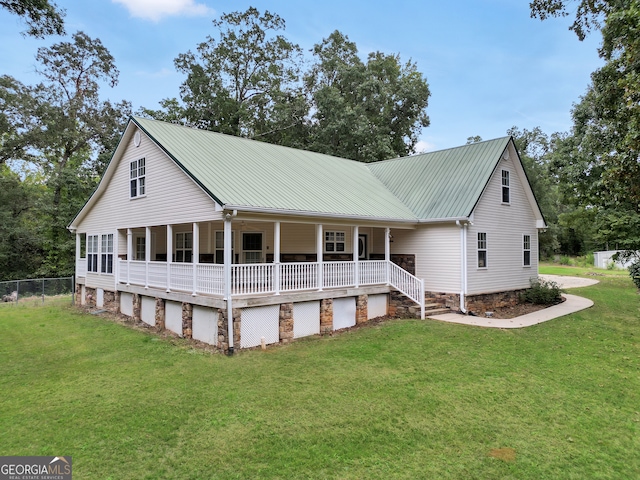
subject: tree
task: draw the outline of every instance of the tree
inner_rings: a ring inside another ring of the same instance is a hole
[[[197,54],[190,52],[179,55],[175,62],[177,70],[188,75],[180,90],[182,106],[177,105],[176,100],[164,100],[165,113],[145,110],[156,118],[164,116],[198,127],[239,136],[260,138],[270,132],[284,127],[283,122],[295,122],[296,118],[282,118],[283,105],[296,104],[296,89],[301,61],[301,49],[276,32],[286,29],[282,18],[267,11],[263,14],[251,6],[247,11],[224,14],[212,23],[219,31],[218,38],[209,37],[197,47]]]
[[[592,74],[592,85],[573,111],[574,125],[570,136],[563,140],[562,155],[554,158],[554,168],[562,182],[565,199],[573,199],[578,206],[592,211],[597,229],[594,240],[599,244],[622,245],[621,248],[640,249],[640,233],[631,227],[640,223],[640,37],[637,33],[640,28],[640,2],[636,0],[582,0],[578,2],[565,0],[534,0],[531,4],[532,16],[544,19],[550,16],[567,16],[572,4],[578,3],[574,22],[570,28],[582,39],[593,30],[600,29],[604,40],[598,54],[607,62]]]
[[[59,9],[56,4],[51,3],[47,0],[0,0],[0,6],[10,12],[25,18],[28,28],[26,34],[36,37],[42,38],[47,35],[55,34],[60,35],[64,35],[64,11]]]
[[[339,31],[334,31],[330,36],[314,46],[313,53],[317,60],[305,77],[305,84],[312,100],[311,149],[317,151],[365,162],[407,155],[414,152],[421,129],[429,125],[429,119],[426,113],[430,91],[426,80],[413,62],[402,63],[398,55],[389,55],[379,52],[370,53],[365,64],[359,57],[356,45]]]
[[[40,274],[53,275],[69,275],[73,270],[74,242],[66,228],[93,189],[119,139],[130,111],[130,105],[126,102],[114,104],[100,99],[99,84],[105,82],[111,86],[116,85],[118,74],[113,58],[100,41],[78,31],[71,42],[63,42],[38,50],[37,59],[39,63],[37,71],[46,81],[30,88],[9,77],[2,77],[0,84],[0,98],[5,100],[2,109],[2,121],[10,126],[0,145],[0,158],[17,167],[21,166],[38,175],[46,189],[35,208],[39,209],[40,215],[38,227],[44,238],[45,259]]]

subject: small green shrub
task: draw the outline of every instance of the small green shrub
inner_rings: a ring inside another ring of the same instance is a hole
[[[523,303],[531,303],[541,305],[553,305],[561,302],[561,288],[556,282],[543,280],[536,278],[531,278],[530,283],[530,288],[520,295],[520,301]]]
[[[611,260],[607,263],[607,267],[606,265],[607,270],[612,270],[616,269],[616,265],[614,261]]]
[[[586,255],[586,259],[584,267],[589,268],[589,267],[593,267],[595,264],[595,258],[593,253],[590,253]]]
[[[570,265],[571,261],[571,259],[567,256],[561,256],[559,260],[559,263],[566,266]]]
[[[634,263],[628,268],[633,281],[638,288],[640,289],[640,261],[637,261]]]

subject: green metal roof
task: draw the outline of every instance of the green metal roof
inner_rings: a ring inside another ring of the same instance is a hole
[[[471,214],[511,137],[504,137],[498,139],[476,143],[455,148],[368,164],[369,168],[397,198],[401,200],[419,219],[438,219],[467,217]]]
[[[313,152],[295,149],[168,123],[136,117],[132,120],[144,131],[189,175],[220,205],[279,211],[405,221],[463,218],[471,214],[510,139],[506,137],[445,150],[367,164]]]
[[[381,181],[362,163],[312,152],[284,147],[227,135],[137,117],[132,120],[178,163],[180,167],[207,191],[212,198],[222,205],[292,211],[344,216],[394,219],[412,221],[417,220],[413,212],[385,187]]]

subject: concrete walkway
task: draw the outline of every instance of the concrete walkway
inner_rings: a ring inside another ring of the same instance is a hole
[[[565,301],[560,304],[512,319],[500,319],[466,315],[454,313],[430,316],[426,318],[453,323],[457,323],[476,326],[495,328],[521,328],[537,324],[579,311],[593,306],[593,301],[579,296],[568,294],[563,294]],[[588,286],[599,282],[595,280],[576,277],[570,277],[551,275],[539,275],[542,279],[555,281],[563,288],[574,288]]]

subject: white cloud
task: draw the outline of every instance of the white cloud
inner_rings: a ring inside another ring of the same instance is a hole
[[[201,16],[212,15],[216,12],[204,4],[195,3],[195,0],[111,0],[115,3],[123,4],[132,16],[157,21],[161,20],[163,17],[184,15],[189,16]]]
[[[435,150],[436,146],[433,144],[423,140],[419,140],[415,146],[415,151],[417,154],[429,152]]]
[[[162,68],[159,70],[154,72],[142,71],[136,71],[136,75],[144,77],[153,78],[164,78],[172,76],[176,74],[175,70],[173,70],[166,68]]]

